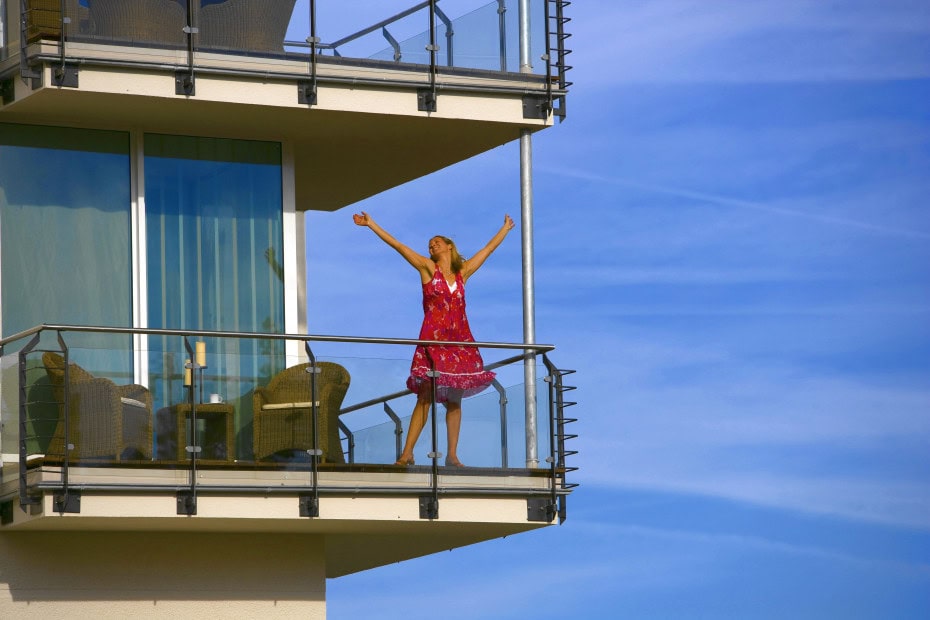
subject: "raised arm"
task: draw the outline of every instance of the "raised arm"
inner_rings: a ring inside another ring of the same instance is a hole
[[[425,274],[425,281],[427,281],[432,277],[434,265],[431,259],[416,252],[396,239],[376,223],[371,216],[364,212],[353,215],[353,220],[355,224],[369,228],[382,240],[388,245],[397,251],[402,257],[422,274]]]
[[[488,243],[465,262],[462,272],[463,281],[465,281],[479,269],[490,255],[502,242],[507,235],[515,226],[514,222],[509,215],[505,215],[504,222],[501,227]]]

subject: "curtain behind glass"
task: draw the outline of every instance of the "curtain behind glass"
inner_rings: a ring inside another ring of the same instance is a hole
[[[3,337],[43,324],[71,324],[111,327],[132,326],[130,186],[129,137],[126,133],[0,123],[0,255]],[[67,332],[64,336],[72,360],[97,377],[107,377],[120,384],[132,383],[133,373],[130,336]],[[60,348],[54,333],[46,333],[36,352],[27,359],[28,451],[43,453],[57,422],[57,409],[47,391],[48,381],[39,350]],[[7,347],[6,354],[17,350],[25,344],[24,340]],[[15,365],[3,371],[16,372]]]
[[[149,327],[243,332],[284,333],[283,305],[281,151],[278,143],[147,134],[145,138],[145,189],[148,280],[148,321]],[[213,392],[235,407],[239,457],[251,452],[251,391],[283,367],[283,346],[273,346],[269,341],[249,339],[206,339],[207,365],[203,378],[204,399]],[[184,383],[185,362],[189,357],[180,338],[153,338],[149,340],[150,377],[156,405],[166,420],[170,420],[172,406],[187,399]]]
[[[3,332],[4,337],[42,323],[69,323],[125,327],[131,326],[130,215],[129,139],[125,133],[0,124],[0,234],[2,238],[2,270]]]

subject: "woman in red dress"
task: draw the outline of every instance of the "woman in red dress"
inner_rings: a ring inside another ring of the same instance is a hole
[[[377,224],[366,212],[352,216],[356,225],[369,227],[376,235],[396,251],[420,273],[423,290],[424,319],[419,336],[420,340],[460,342],[474,342],[465,311],[464,285],[501,243],[515,224],[507,214],[502,226],[487,244],[468,260],[461,257],[451,239],[439,235],[429,240],[429,258],[420,254],[398,241]],[[438,373],[436,380],[436,400],[445,404],[448,447],[445,461],[447,466],[463,466],[456,455],[461,421],[461,399],[479,392],[488,386],[495,376],[493,372],[485,371],[478,347],[450,346],[417,346],[406,386],[418,395],[403,451],[395,465],[414,465],[413,449],[428,418],[431,400],[430,360]]]

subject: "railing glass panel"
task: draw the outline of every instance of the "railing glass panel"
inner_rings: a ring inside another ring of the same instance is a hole
[[[330,355],[339,343],[323,343],[316,358],[317,374],[309,374],[305,342],[275,338],[143,333],[61,332],[47,330],[7,345],[3,374],[3,453],[18,456],[19,394],[25,394],[25,455],[52,463],[123,465],[151,464],[186,468],[194,451],[199,461],[232,467],[251,464],[265,467],[310,462],[313,449],[320,449],[321,464],[394,464],[407,432],[416,397],[405,390],[410,358]],[[527,432],[521,357],[505,349],[484,350],[485,363],[497,371],[497,380],[484,391],[463,401],[463,416],[459,456],[468,466],[525,469]],[[549,429],[545,369],[538,367],[537,452],[543,460],[549,453]],[[430,422],[420,436],[415,453],[419,464],[426,465],[433,449]],[[436,451],[447,454],[445,406],[438,404]],[[411,345],[367,346],[396,353],[413,350]],[[319,439],[314,443],[311,406],[316,399]],[[314,379],[318,396],[310,397]],[[158,340],[157,351],[145,346]]]
[[[2,480],[15,479],[19,471],[20,446],[19,441],[20,436],[19,423],[20,391],[19,362],[17,353],[8,353],[0,357],[0,456],[2,468]],[[34,445],[28,449],[29,453],[35,450]]]
[[[174,67],[229,67],[229,59],[215,56],[251,56],[297,61],[280,63],[274,73],[306,75],[312,33],[315,27],[318,61],[332,64],[332,56],[340,56],[343,62],[379,60],[409,68],[430,66],[430,12],[428,2],[393,3],[381,10],[358,14],[347,10],[343,0],[316,0],[312,8],[309,0],[202,0],[193,4],[174,0],[36,0],[29,0],[23,25],[27,43],[64,42],[59,54],[64,62],[77,57],[69,49],[71,43],[151,48],[149,57],[113,49],[113,60],[165,66],[167,53]],[[434,17],[437,66],[519,73],[519,0],[444,0],[437,3]],[[546,29],[545,0],[530,0],[530,72],[539,75],[545,72]],[[0,59],[19,50],[19,2],[0,1],[0,46]],[[248,65],[238,65],[235,70],[249,72]],[[102,49],[94,48],[95,57]]]
[[[395,467],[416,398],[404,389],[414,341],[375,338],[299,337],[227,332],[188,332],[68,326],[35,328],[4,340],[0,371],[0,448],[3,470],[0,492],[6,499],[18,494],[23,505],[36,502],[43,489],[67,490],[75,486],[138,487],[167,490],[190,486],[186,493],[227,487],[226,479],[247,492],[268,492],[267,476],[282,472],[273,484],[283,492],[297,492],[310,502],[329,482],[318,474],[343,472],[370,477],[373,493],[387,483],[438,494],[438,478],[429,475],[433,453],[447,454],[445,406],[437,404],[436,433],[428,420],[415,450],[416,466]],[[470,469],[479,468],[489,475],[549,470],[552,448],[547,373],[539,364],[535,432],[526,425],[523,345],[483,343],[485,365],[497,373],[497,381],[479,394],[464,400],[458,456]],[[526,441],[533,441],[539,461],[527,463]],[[446,467],[443,457],[437,455],[440,475],[453,475],[460,470]],[[159,340],[157,355],[147,349],[154,338]],[[201,477],[202,469],[212,470],[212,482]],[[69,501],[67,491],[55,500]],[[396,475],[419,474],[405,479]]]
[[[521,383],[505,386],[498,382],[479,395],[464,399],[462,405],[462,421],[458,452],[461,461],[470,467],[526,469],[526,441],[525,386]],[[399,447],[406,435],[416,398],[411,394],[383,403],[376,403],[367,408],[344,415],[341,420],[350,428],[353,442],[352,462],[360,464],[369,463],[391,463],[397,458]],[[538,454],[548,455],[548,418],[546,383],[539,386],[537,417],[537,427],[540,431],[536,441]],[[427,456],[431,451],[431,429],[428,422],[414,452],[418,464],[425,465],[430,463]],[[444,406],[440,404],[437,408],[437,450],[445,455],[447,438]],[[397,441],[398,430],[402,429],[401,443]],[[540,377],[544,376],[544,369],[540,368],[536,371]],[[343,439],[343,448],[348,451],[347,439]],[[398,420],[391,419],[391,413],[397,416]],[[549,467],[545,462],[538,466]]]
[[[468,2],[438,2],[435,25],[435,37],[438,50],[436,61],[439,66],[514,72],[519,72],[519,13],[517,0],[494,1],[479,5]],[[429,7],[423,6],[409,13],[403,12],[336,38],[321,37],[324,54],[333,54],[348,58],[366,58],[401,63],[430,64],[429,44],[430,38]],[[545,0],[532,0],[530,9],[532,64],[534,73],[542,74],[546,64],[540,60],[545,51]],[[330,36],[336,20],[324,21],[318,22],[318,31]],[[328,2],[317,2],[318,6],[325,7]],[[332,11],[323,11],[324,15]]]

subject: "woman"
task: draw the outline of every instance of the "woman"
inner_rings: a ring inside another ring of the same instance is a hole
[[[423,290],[424,321],[418,338],[424,340],[474,342],[465,313],[464,285],[501,243],[515,224],[507,214],[502,226],[487,244],[468,260],[461,257],[451,239],[439,235],[429,240],[429,257],[421,255],[397,240],[383,229],[366,213],[352,215],[356,225],[369,227],[377,236],[394,249],[420,273]],[[417,397],[403,451],[395,465],[414,465],[413,449],[430,413],[432,383],[429,376],[431,360],[439,374],[436,378],[436,400],[446,405],[447,445],[446,466],[464,467],[456,455],[461,421],[461,398],[481,391],[491,383],[495,373],[485,370],[477,347],[447,346],[417,346],[406,385]]]

